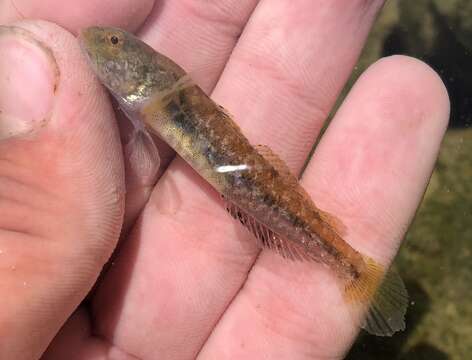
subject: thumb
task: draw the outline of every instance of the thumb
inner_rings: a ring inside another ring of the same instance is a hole
[[[85,64],[75,39],[62,29],[50,23],[27,21],[11,27],[0,27],[0,150],[0,297],[2,305],[0,309],[0,359],[38,358],[64,322],[89,291],[116,243],[121,227],[124,199],[124,179],[120,144],[112,110],[104,94]]]

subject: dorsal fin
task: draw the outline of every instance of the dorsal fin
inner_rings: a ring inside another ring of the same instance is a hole
[[[272,150],[269,146],[265,145],[256,145],[255,148],[259,154],[265,158],[279,173],[281,176],[285,177],[287,181],[289,181],[292,186],[298,186],[298,179],[292,173],[284,161],[276,154]],[[305,193],[307,196],[309,195]]]
[[[220,115],[225,122],[226,120],[227,125],[234,127],[232,128],[239,132],[243,132],[242,131],[239,125],[233,120],[234,118],[230,112],[224,107],[221,105],[217,104],[218,112],[219,110]]]
[[[251,233],[255,236],[260,247],[270,249],[276,252],[287,259],[296,260],[316,261],[316,258],[312,256],[303,245],[288,240],[280,236],[274,232],[265,225],[258,221],[253,217],[231,202],[227,201],[226,204],[226,209],[232,217],[240,222]]]
[[[232,119],[234,118],[232,116],[226,108],[221,105],[217,104],[217,107],[220,112],[226,117]]]
[[[347,235],[347,228],[346,226],[339,218],[332,214],[324,211],[318,208],[317,209],[321,219],[331,227],[336,233],[342,237],[346,235]]]
[[[299,183],[298,179],[292,173],[285,163],[278,155],[273,152],[271,148],[265,145],[256,145],[256,149],[260,155],[264,157],[277,171],[280,175],[284,177],[290,187],[299,192],[302,196],[311,201],[311,197]],[[347,229],[341,220],[334,215],[324,211],[316,207],[316,209],[321,219],[331,227],[338,235],[343,236],[347,234]]]

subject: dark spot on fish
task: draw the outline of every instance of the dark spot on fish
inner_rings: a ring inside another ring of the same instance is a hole
[[[177,112],[173,117],[175,125],[176,125],[185,133],[189,134],[193,134],[195,133],[195,129],[194,127],[188,119],[188,117],[184,114],[181,112]]]
[[[272,206],[274,202],[272,197],[269,194],[265,193],[264,192],[263,198],[263,202],[268,206]]]
[[[178,97],[179,97],[180,104],[185,104],[186,102],[186,97],[184,93],[184,91],[179,91]]]

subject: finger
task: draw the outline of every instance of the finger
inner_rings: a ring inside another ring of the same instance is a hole
[[[253,241],[224,211],[215,193],[178,158],[161,179],[130,241],[125,244],[96,301],[97,331],[105,337],[114,339],[120,347],[142,357],[160,356],[164,358],[195,356],[223,312],[243,283],[258,251]],[[230,60],[215,91],[216,100],[222,100],[251,137],[254,143],[263,142],[274,146],[296,171],[300,169],[322,122],[319,107],[320,93],[313,91],[313,85],[328,82],[326,88],[340,88],[349,71],[348,66],[353,64],[380,3],[372,2],[368,12],[361,2],[340,2],[319,4],[311,1],[300,1],[293,3],[267,1],[259,4],[234,51],[240,60]],[[334,66],[339,74],[336,86],[331,84],[325,73]],[[323,101],[333,103],[336,91],[327,91]],[[245,45],[248,53],[253,54],[242,67]],[[277,24],[272,33],[268,29],[269,25]],[[332,26],[333,22],[341,26],[340,31]],[[332,59],[340,59],[339,69]],[[251,65],[256,66],[259,71],[251,71]],[[264,50],[256,54],[256,46]],[[109,293],[121,295],[110,298]],[[313,14],[307,18],[299,14]],[[128,279],[120,285],[119,279]],[[283,47],[284,51],[278,51],[276,47]],[[339,47],[330,46],[335,41]],[[240,82],[239,77],[245,78],[245,82]],[[138,326],[140,331],[132,333]],[[146,346],[148,340],[153,346]]]
[[[211,92],[226,63],[249,16],[259,0],[246,0],[202,1],[188,0],[180,1],[164,0],[157,3],[138,35],[146,42],[160,52],[170,57],[192,75],[193,80],[197,83],[207,92]],[[175,153],[163,142],[156,138],[156,144],[161,160],[159,172],[153,167],[148,167],[147,172],[134,171],[135,166],[125,157],[127,173],[127,206],[125,218],[125,229],[128,224],[133,224],[136,217],[141,211],[157,181],[173,158]],[[144,148],[135,151],[140,151],[151,165],[156,156]],[[129,139],[129,129],[126,125],[126,121],[122,121],[122,134],[125,139]]]
[[[347,240],[354,248],[385,263],[392,259],[407,228],[415,213],[434,165],[449,116],[448,97],[443,84],[435,72],[420,61],[404,57],[392,57],[380,61],[374,65],[360,78],[325,134],[303,178],[303,184],[320,206],[341,217],[349,229]],[[223,358],[226,353],[236,358],[253,357],[304,359],[341,359],[352,342],[357,331],[343,302],[334,274],[320,265],[302,263],[292,264],[271,253],[263,252],[254,266],[244,287],[218,325],[200,358]]]
[[[114,117],[104,93],[83,61],[74,38],[58,26],[40,21],[19,22],[18,27],[0,27],[0,34],[0,192],[0,297],[2,301],[0,312],[0,359],[38,358],[65,320],[89,291],[104,263],[111,253],[120,231],[124,196],[123,172],[118,132],[113,122]]]
[[[72,314],[41,358],[43,360],[61,360],[65,359],[82,360],[99,360],[103,359],[124,360],[138,360],[138,358],[124,352],[105,341],[93,336],[92,331],[92,325],[90,315],[85,306],[81,306]]]
[[[181,1],[163,0],[158,2],[139,33],[140,37],[160,52],[166,55],[175,61],[187,71],[192,73],[193,79],[207,92],[211,92],[216,83],[247,21],[257,4],[259,0],[229,0],[217,1],[185,0]]]
[[[44,0],[40,1],[32,0],[11,0],[0,2],[0,24],[4,24],[18,20],[28,18],[38,18],[50,21],[58,24],[75,34],[82,28],[93,25],[99,24],[120,27],[134,32],[142,24],[154,5],[154,0],[143,0],[138,2],[131,0],[102,1],[98,0],[77,2],[54,0]]]
[[[120,27],[130,31],[134,31],[143,24],[154,5],[154,0],[146,0],[137,2],[133,0],[101,1],[86,1],[73,3],[55,0],[38,1],[34,0],[17,0],[13,1],[0,1],[0,24],[5,24],[22,18],[40,18],[54,22],[76,34],[79,29],[92,25],[99,24]],[[147,200],[150,190],[157,180],[157,170],[158,164],[153,163],[158,154],[150,152],[145,148],[135,150],[142,152],[145,160],[152,164],[143,171],[138,171],[126,160],[127,187],[126,216],[125,229],[133,222]],[[124,145],[130,140],[127,131],[122,131]],[[118,121],[126,125],[126,120],[118,113]],[[163,151],[164,160],[169,158],[169,151]]]
[[[295,5],[282,1],[266,0],[260,4],[251,19],[231,57],[213,94],[214,99],[233,113],[249,139],[254,143],[270,144],[274,151],[282,156],[294,172],[299,171],[335,101],[353,69],[375,17],[384,1],[300,1]]]

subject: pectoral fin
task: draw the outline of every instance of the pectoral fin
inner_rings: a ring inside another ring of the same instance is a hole
[[[153,184],[160,166],[160,159],[158,150],[150,134],[145,129],[135,128],[128,143],[124,146],[124,155],[127,159],[127,166],[131,167],[131,173],[139,179],[145,185]]]

